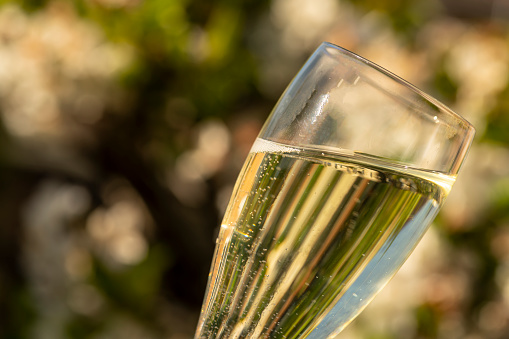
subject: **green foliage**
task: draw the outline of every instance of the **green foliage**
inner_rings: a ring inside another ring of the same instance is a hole
[[[162,283],[162,275],[165,271],[169,263],[169,253],[161,246],[157,247],[152,247],[146,258],[140,263],[134,266],[125,268],[119,271],[111,270],[98,260],[95,265],[95,282],[100,289],[105,292],[115,306],[137,314],[142,317],[148,316],[154,309]]]
[[[27,339],[32,337],[31,326],[37,316],[30,293],[26,286],[17,286],[12,292],[8,299],[7,305],[4,305],[5,309],[8,310],[8,314],[5,315],[8,321],[3,329],[0,329],[0,333],[4,339]],[[0,287],[1,288],[6,287],[4,286]]]
[[[437,91],[436,96],[445,102],[454,102],[456,98],[458,86],[450,76],[444,68],[443,63],[440,68],[435,71],[433,81],[433,88]]]
[[[65,330],[67,338],[78,339],[83,339],[90,338],[94,335],[98,333],[103,329],[106,322],[108,318],[104,319],[100,319],[92,318],[84,316],[75,315],[68,323]]]
[[[412,0],[359,0],[361,1],[348,0],[357,7],[368,13],[372,11],[379,12],[385,14],[392,24],[394,31],[399,33],[401,37],[405,38],[406,43],[412,46],[415,41],[415,37],[419,30],[424,24],[432,19],[439,12],[440,4],[435,0],[426,1]]]
[[[492,111],[489,114],[489,118],[487,121],[487,127],[485,132],[483,136],[482,136],[484,140],[499,143],[506,146],[509,146],[509,100],[509,86],[502,91],[497,99],[496,104]]]
[[[421,305],[415,310],[415,314],[417,322],[417,329],[419,338],[437,338],[439,321],[439,316],[436,309],[429,305]]]
[[[492,197],[493,200],[491,204],[492,207],[493,219],[498,221],[502,221],[503,219],[508,217],[509,205],[509,178],[502,178],[495,183],[493,188]]]
[[[48,3],[50,1],[46,0],[23,0],[19,1],[11,0],[4,1],[6,0],[4,0],[0,2],[17,2],[21,4],[24,9],[28,12],[33,12],[45,7]]]
[[[248,92],[245,85],[254,81],[256,67],[252,58],[243,43],[243,31],[248,13],[244,12],[242,3],[219,3],[212,6],[203,1],[190,2],[185,0],[155,0],[145,1],[131,8],[111,9],[102,7],[86,1],[76,2],[82,15],[101,25],[109,38],[113,41],[125,43],[135,49],[135,67],[131,68],[132,74],[125,74],[126,82],[135,88],[141,84],[132,81],[157,78],[157,71],[164,70],[168,79],[160,79],[162,91],[166,97],[171,96],[185,97],[198,107],[199,114],[208,115],[219,115],[227,109],[231,109],[233,103]],[[200,15],[188,13],[196,12],[205,7]]]

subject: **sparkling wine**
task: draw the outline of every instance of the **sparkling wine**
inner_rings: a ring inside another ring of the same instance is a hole
[[[220,230],[206,294],[196,338],[328,338],[340,332],[369,302],[393,275],[406,259],[435,216],[455,179],[440,173],[408,168],[366,155],[343,151],[328,151],[293,147],[258,139],[252,149],[237,182]]]

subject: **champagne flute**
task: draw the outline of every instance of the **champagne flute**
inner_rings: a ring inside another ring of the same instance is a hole
[[[414,248],[438,212],[450,190],[473,138],[474,128],[466,121],[439,102],[393,74],[369,61],[333,44],[323,43],[308,60],[281,97],[254,143],[238,179],[220,229],[204,302],[195,338],[333,338],[359,314],[398,270]]]

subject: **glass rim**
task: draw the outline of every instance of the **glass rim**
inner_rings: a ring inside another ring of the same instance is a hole
[[[459,114],[440,101],[406,80],[392,72],[370,60],[363,57],[347,49],[332,43],[325,41],[320,45],[329,47],[345,55],[355,59],[371,69],[373,69],[395,81],[401,85],[414,92],[419,96],[443,110],[442,112],[461,122],[467,135],[475,133],[475,128],[472,124]]]

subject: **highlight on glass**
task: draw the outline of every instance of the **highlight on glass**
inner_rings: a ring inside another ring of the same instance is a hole
[[[210,273],[208,285],[195,338],[330,338],[342,331],[368,304],[403,264],[433,220],[451,189],[474,136],[474,129],[468,122],[436,100],[376,64],[330,43],[323,43],[308,60],[278,101],[255,142],[240,174],[221,226]]]

